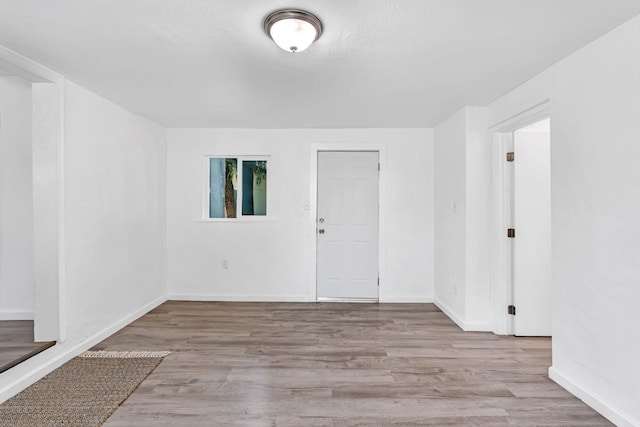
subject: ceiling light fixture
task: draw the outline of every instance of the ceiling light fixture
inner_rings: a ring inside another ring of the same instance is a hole
[[[294,9],[284,9],[273,12],[264,19],[264,30],[281,49],[294,53],[302,51],[308,47],[321,36],[323,28],[322,23],[316,16],[306,11]]]

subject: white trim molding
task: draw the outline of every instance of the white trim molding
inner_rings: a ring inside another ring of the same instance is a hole
[[[311,300],[308,295],[290,296],[257,295],[227,295],[205,294],[170,294],[167,299],[171,301],[192,301],[215,302],[315,302],[315,298]]]
[[[436,298],[434,300],[434,304],[457,325],[460,329],[465,330],[465,322],[449,307],[444,303]]]
[[[556,367],[552,366],[548,369],[549,378],[564,388],[617,426],[620,427],[635,427],[640,426],[640,419],[617,409],[615,405],[605,399],[601,396],[585,387],[585,386],[563,374]]]
[[[315,299],[315,296],[309,297],[308,295],[290,296],[256,295],[227,295],[205,294],[170,294],[167,299],[170,301],[195,301],[218,302],[297,302],[301,303],[318,302],[325,302],[329,301]],[[387,297],[384,301],[366,300],[358,300],[358,302],[387,304],[396,303],[434,303],[433,298],[428,296],[423,297],[409,296],[405,297],[401,296]],[[341,301],[352,302],[346,299]]]
[[[32,83],[62,83],[64,80],[61,75],[3,46],[0,46],[0,67],[9,73],[20,77]]]
[[[441,301],[435,298],[433,303],[459,327],[466,332],[492,332],[492,325],[488,323],[481,323],[467,322],[458,316],[451,308]]]
[[[0,309],[0,320],[34,320],[34,314],[33,310],[14,310]]]
[[[422,297],[418,296],[388,296],[383,300],[378,301],[381,303],[434,303],[434,300],[432,296],[426,296]]]

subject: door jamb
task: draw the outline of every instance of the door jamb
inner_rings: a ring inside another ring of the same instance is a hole
[[[512,181],[509,177],[513,170],[506,161],[507,147],[513,146],[513,132],[526,126],[550,117],[550,100],[547,99],[490,127],[488,131],[491,143],[492,157],[492,216],[493,220],[492,229],[492,269],[491,294],[492,324],[493,332],[500,335],[513,335],[513,317],[507,313],[507,306],[513,303],[513,249],[512,244],[507,237],[506,231],[512,220]]]
[[[307,228],[309,261],[310,259],[308,294],[308,301],[317,301],[317,212],[318,152],[325,151],[345,151],[349,152],[368,151],[378,151],[380,168],[379,175],[379,206],[378,229],[378,265],[379,275],[378,302],[386,302],[388,293],[386,275],[386,258],[387,238],[385,225],[387,218],[386,182],[387,150],[385,143],[370,143],[364,142],[352,143],[334,142],[332,143],[312,143],[310,149],[310,177],[309,200],[305,202],[305,210],[308,206],[308,215]]]

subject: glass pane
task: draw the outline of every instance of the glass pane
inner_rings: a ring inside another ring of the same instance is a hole
[[[210,177],[209,218],[236,218],[237,174],[237,159],[233,158],[210,158]]]
[[[242,213],[244,215],[266,216],[266,210],[267,202],[266,198],[267,190],[267,161],[243,161],[242,168],[243,172]]]

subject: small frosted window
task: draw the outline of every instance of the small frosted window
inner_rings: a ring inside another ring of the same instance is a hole
[[[209,182],[210,186],[209,203],[209,218],[236,218],[237,202],[237,158],[210,158],[210,171]]]
[[[242,216],[265,216],[267,207],[267,161],[245,161],[242,162]]]

